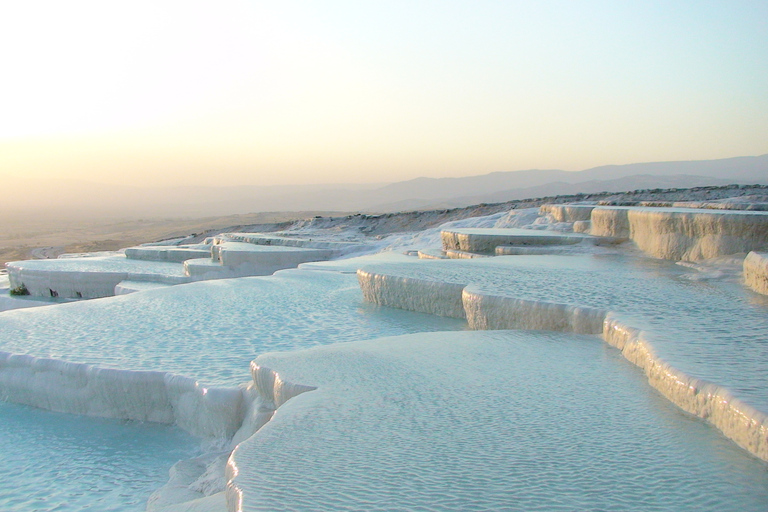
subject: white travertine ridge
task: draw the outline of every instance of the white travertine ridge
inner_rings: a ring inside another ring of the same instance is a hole
[[[378,275],[361,269],[357,273],[364,299],[369,302],[385,306],[441,316],[455,318],[465,318],[465,312],[462,299],[463,284],[447,283],[405,277],[401,278]],[[392,285],[393,280],[397,281],[397,285]]]
[[[533,230],[513,229],[446,229],[441,232],[443,246],[445,250],[452,250],[481,253],[494,253],[496,247],[503,245],[535,246],[548,245],[561,245],[576,244],[582,242],[585,236],[580,234],[555,234],[550,231],[545,232]]]
[[[422,259],[447,259],[448,257],[444,251],[440,250],[421,250],[417,252],[417,256]]]
[[[591,220],[584,220],[582,221],[574,221],[572,230],[576,233],[589,233],[591,228]]]
[[[592,210],[590,221],[590,234],[597,236],[617,237],[630,238],[630,227],[628,213],[628,208],[622,207],[601,207]]]
[[[473,286],[468,286],[463,289],[462,300],[470,328],[478,330],[529,329],[562,332],[571,332],[579,334],[601,334],[606,311],[600,309],[539,301],[516,299],[487,293]]]
[[[333,251],[337,255],[342,255],[352,253],[360,250],[364,245],[360,243],[329,240],[322,240],[307,238],[298,238],[256,233],[225,233],[214,238],[214,244],[229,242],[242,242],[257,245],[273,246],[294,247],[313,249],[323,249]]]
[[[540,206],[540,215],[550,215],[557,222],[573,222],[590,220],[591,213],[596,206],[592,205],[560,204],[548,204]]]
[[[488,257],[489,255],[472,252],[450,249],[445,251],[446,256],[450,259],[471,259],[475,258]]]
[[[753,290],[764,295],[768,295],[768,253],[761,253],[752,251],[746,257],[743,264],[743,271],[745,284]]]
[[[496,247],[495,252],[496,256],[513,255],[533,255],[556,254],[561,254],[566,252],[561,246],[511,246],[501,245]]]
[[[365,299],[376,303],[404,309],[419,308],[413,310],[447,316],[457,316],[457,303],[440,300],[431,301],[431,312],[412,296],[420,284],[431,296],[454,297],[457,289],[462,288],[462,307],[471,329],[533,329],[592,334],[601,334],[605,341],[622,350],[623,355],[646,372],[649,383],[682,409],[708,421],[740,446],[761,459],[768,461],[768,421],[765,414],[731,396],[728,391],[707,381],[689,376],[657,357],[644,332],[603,309],[535,300],[526,300],[514,296],[514,291],[508,290],[502,294],[484,291],[482,286],[465,286],[449,281],[440,284],[436,278],[417,280],[409,276],[380,274],[368,269],[359,271],[358,275]]]
[[[241,426],[244,407],[242,390],[238,388],[206,388],[189,378],[162,372],[121,370],[101,368],[95,366],[0,352],[0,396],[12,398],[14,402],[59,412],[120,419],[176,424],[194,435],[206,438],[231,438]]]
[[[21,261],[6,264],[12,288],[25,289],[28,294],[38,297],[56,297],[64,299],[90,299],[129,293],[138,289],[118,285],[123,281],[158,283],[162,285],[182,284],[193,281],[273,274],[277,271],[297,267],[302,263],[328,260],[361,250],[366,245],[357,243],[270,236],[257,233],[228,233],[214,237],[202,244],[182,245],[150,245],[126,248],[123,255],[103,257],[75,257],[66,259]]]
[[[709,382],[689,376],[673,367],[655,355],[652,344],[647,341],[648,334],[636,328],[627,325],[625,321],[614,315],[607,315],[604,324],[603,339],[608,343],[620,349],[625,358],[644,370],[650,384],[672,402],[684,410],[707,421],[719,429],[727,437],[743,448],[764,461],[768,461],[768,416],[733,396],[727,389]]]
[[[115,294],[115,287],[122,281],[149,281],[167,284],[179,284],[190,282],[190,278],[184,275],[182,266],[177,263],[133,260],[120,256],[110,257],[73,258],[49,260],[32,260],[7,263],[11,288],[24,287],[31,296],[87,299],[111,296]]]
[[[211,252],[211,248],[209,244],[195,244],[197,245],[174,246],[144,246],[130,247],[125,249],[125,254],[127,258],[140,260],[161,261],[168,261],[181,263],[189,259],[209,257]]]
[[[126,280],[120,282],[115,286],[114,293],[115,296],[124,295],[137,292],[167,287],[173,285],[151,281],[136,281]]]
[[[656,258],[689,261],[695,261],[768,248],[768,212],[757,211],[708,210],[638,207],[599,207],[592,210],[590,222],[590,234],[597,236],[628,237],[645,253]]]
[[[282,402],[260,431],[237,445],[227,463],[227,505],[230,512],[265,510],[423,510],[429,512],[476,510],[675,510],[728,509],[738,501],[740,509],[759,511],[764,503],[758,487],[727,493],[735,480],[743,480],[747,472],[728,463],[737,473],[712,469],[710,455],[718,449],[700,450],[701,445],[726,441],[712,429],[701,427],[695,434],[682,426],[691,420],[673,410],[673,406],[643,384],[643,376],[621,361],[617,351],[605,350],[593,336],[516,330],[427,333],[321,347],[298,352],[264,354],[253,364],[267,375],[255,375],[266,399],[274,395],[275,382],[307,382],[317,389]],[[748,470],[762,472],[763,465],[753,458]]]
[[[553,411],[582,408],[589,384],[569,384],[592,361],[621,356],[642,370],[648,383],[679,408],[706,421],[757,458],[768,462],[768,396],[763,388],[768,368],[761,364],[766,330],[765,301],[743,287],[768,295],[768,237],[768,214],[757,208],[750,210],[547,204],[539,212],[522,210],[462,221],[444,228],[373,241],[371,245],[400,251],[334,261],[322,261],[367,251],[353,236],[299,237],[241,233],[219,235],[198,246],[155,246],[126,249],[127,256],[11,263],[8,286],[23,286],[35,295],[80,298],[131,295],[0,314],[0,397],[11,401],[74,414],[173,424],[215,443],[218,451],[175,465],[170,482],[149,500],[152,512],[291,509],[342,510],[377,499],[368,509],[465,510],[465,503],[484,503],[487,509],[511,509],[510,496],[532,489],[524,473],[511,494],[496,474],[527,450],[538,454],[542,422],[552,420]],[[609,496],[605,479],[620,472],[609,466],[601,483],[574,497],[558,488],[536,496],[525,509],[535,509],[549,497],[579,508],[593,506],[590,496]],[[514,439],[491,479],[461,469],[486,464],[487,446],[501,446],[507,432],[533,430]],[[632,426],[618,427],[621,406],[615,416],[586,413],[579,436],[610,430],[633,432]],[[626,375],[601,383],[592,410],[603,407],[634,376]],[[592,346],[598,335],[608,344],[580,360],[570,345]],[[736,256],[695,264],[688,262],[749,251],[737,283]],[[172,286],[184,282],[263,274],[298,266],[272,276]],[[555,435],[552,460],[558,461],[574,438]],[[653,469],[660,453],[624,450]],[[535,386],[523,377],[531,360],[543,364]],[[618,245],[627,238],[654,260]],[[460,432],[471,428],[474,435],[490,426],[477,443]],[[429,457],[444,448],[446,459],[429,466]],[[393,332],[422,334],[376,340]],[[673,474],[657,478],[659,486],[676,478]],[[603,509],[622,507],[608,498]],[[449,333],[467,328],[485,333]],[[452,489],[432,496],[431,489]],[[604,444],[590,460],[600,459]]]
[[[675,260],[694,261],[732,254],[768,248],[768,213],[761,212],[709,211],[661,211],[650,209],[633,209],[628,212],[631,231],[631,238],[642,251],[654,257]]]
[[[219,260],[213,260],[210,256],[205,258],[196,258],[187,260],[183,262],[184,274],[195,280],[208,280],[230,278],[235,276],[230,269],[222,265]]]
[[[213,260],[218,260],[223,267],[227,268],[233,277],[260,275],[270,275],[279,270],[298,267],[301,263],[331,259],[336,253],[331,249],[315,249],[298,247],[261,245],[239,242],[225,242],[213,246]]]

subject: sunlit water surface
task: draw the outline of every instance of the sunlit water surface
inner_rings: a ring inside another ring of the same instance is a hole
[[[91,418],[55,413],[0,401],[0,509],[4,512],[56,511],[65,512],[88,511],[143,511],[151,493],[167,482],[169,468],[178,461],[193,457],[199,452],[200,442],[175,427],[144,423]]]
[[[539,489],[516,505],[518,510],[574,510],[590,506],[590,494],[611,496],[599,510],[694,510],[764,510],[768,499],[764,464],[749,457],[701,421],[691,419],[650,391],[641,374],[600,341],[590,338],[588,352],[573,354],[559,343],[538,346],[540,374],[530,374],[533,367],[514,363],[531,358],[520,346],[505,356],[509,365],[499,373],[488,372],[471,383],[484,389],[475,398],[462,391],[462,382],[446,382],[443,389],[416,398],[432,409],[451,402],[451,442],[463,449],[478,435],[489,443],[488,459],[473,455],[463,459],[448,445],[445,454],[426,444],[406,457],[435,454],[434,467],[455,466],[457,478],[476,483],[468,496],[482,509],[484,495],[502,490],[516,478],[523,489]],[[355,276],[298,270],[267,277],[197,283],[126,296],[0,314],[0,350],[124,369],[171,371],[214,385],[234,385],[248,380],[248,363],[262,352],[296,350],[323,345],[424,331],[464,329],[459,321],[364,304]],[[517,297],[608,308],[632,316],[638,326],[654,332],[660,355],[685,371],[726,386],[767,410],[767,302],[729,281],[691,279],[695,272],[668,263],[620,257],[509,257],[510,265],[487,262],[447,262],[437,262],[444,275],[481,282],[484,287]],[[196,443],[171,427],[71,417],[0,403],[0,510],[143,510],[149,493],[167,481],[167,471],[177,460],[195,455]],[[274,472],[266,474],[269,498],[279,505],[282,474],[295,483],[295,472],[280,473],[280,467],[296,467],[325,485],[332,450],[309,436],[331,432],[309,421],[294,425],[305,437],[292,437],[292,430],[281,427],[285,444],[272,444]],[[414,389],[434,378],[436,382],[455,369],[424,366],[424,373],[392,373],[382,385],[410,381]],[[382,422],[355,430],[350,422],[330,435],[348,440],[349,435],[381,436]],[[518,410],[498,408],[512,397],[528,398],[547,389],[552,396]],[[476,369],[499,362],[504,348],[490,344],[472,364]],[[444,502],[447,490],[438,488],[422,504],[425,510]],[[407,495],[409,485],[430,485],[416,477],[385,492]],[[491,465],[514,459],[503,474],[481,475]],[[415,434],[395,425],[387,438],[405,440]],[[583,436],[594,431],[622,435],[586,442]],[[307,457],[315,448],[321,466],[315,474]],[[586,371],[603,379],[586,384],[576,380]],[[643,398],[624,396],[633,389],[652,394]],[[532,476],[536,467],[544,467],[540,480]],[[454,508],[467,510],[467,502],[454,502]],[[564,473],[578,476],[574,481],[563,480]],[[508,373],[515,382],[499,380]]]
[[[464,322],[378,306],[363,302],[356,276],[331,272],[290,270],[272,276],[199,282],[127,295],[27,310],[10,311],[0,314],[0,350],[9,352],[90,364],[100,367],[133,370],[158,370],[191,377],[204,384],[234,386],[250,379],[249,364],[258,354],[278,350],[292,350],[333,343],[370,339],[422,331],[464,329]]]
[[[417,261],[404,265],[379,264],[365,267],[376,273],[458,283],[472,283],[484,291],[521,299],[600,308],[619,313],[632,325],[647,331],[659,356],[687,374],[724,386],[761,411],[768,413],[768,299],[745,288],[736,278],[708,276],[704,273],[669,262],[623,254],[584,256],[507,256],[469,261]]]
[[[250,510],[302,510],[541,511],[765,511],[768,507],[768,467],[739,448],[706,423],[682,412],[648,386],[641,371],[596,337],[528,331],[475,331],[421,334],[350,345],[333,345],[305,351],[265,355],[257,360],[291,381],[318,385],[318,390],[303,394],[281,407],[270,424],[239,447],[233,458],[249,469],[235,481],[245,487]]]

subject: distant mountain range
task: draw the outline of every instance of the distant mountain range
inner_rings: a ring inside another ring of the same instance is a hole
[[[16,214],[53,212],[77,217],[92,215],[115,218],[199,217],[269,211],[317,211],[382,212],[437,208],[446,208],[546,196],[607,191],[614,192],[642,189],[669,188],[733,184],[768,184],[768,155],[697,161],[660,162],[602,166],[576,172],[557,170],[521,170],[458,178],[421,178],[384,185],[329,185],[153,188],[129,187],[114,187],[78,181],[44,182],[22,179],[4,182],[5,196],[0,202],[0,212],[7,217]]]

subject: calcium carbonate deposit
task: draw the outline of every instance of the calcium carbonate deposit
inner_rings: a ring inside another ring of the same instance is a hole
[[[767,285],[768,213],[746,203],[714,208],[703,204],[581,204],[514,210],[429,226],[444,213],[309,220],[277,233],[223,233],[183,245],[140,246],[113,255],[9,263],[0,316],[0,476],[0,510],[226,511],[287,510],[504,510],[763,511],[768,509],[768,290]]]

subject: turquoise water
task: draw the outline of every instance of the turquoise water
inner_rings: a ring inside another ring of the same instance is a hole
[[[768,478],[765,464],[747,455],[703,422],[683,414],[648,387],[643,375],[597,338],[543,334],[465,333],[435,332],[376,349],[342,343],[419,332],[465,329],[461,321],[364,304],[355,275],[294,270],[267,277],[205,282],[31,310],[0,313],[0,350],[123,369],[168,371],[197,379],[206,384],[232,386],[248,380],[248,362],[266,352],[285,351],[262,360],[319,389],[288,403],[271,424],[243,447],[244,468],[256,468],[261,498],[252,510],[298,509],[437,510],[767,510]],[[766,301],[726,280],[695,280],[693,271],[669,264],[616,256],[603,257],[504,257],[474,262],[431,262],[391,267],[392,271],[447,275],[522,298],[591,305],[629,313],[659,337],[660,354],[688,372],[728,386],[758,403],[766,398]],[[143,510],[150,493],[166,482],[168,469],[178,460],[196,456],[197,442],[172,427],[68,416],[0,403],[0,510]],[[287,415],[307,400],[319,400],[301,417]]]
[[[768,297],[757,295],[726,275],[717,279],[671,262],[620,254],[601,255],[575,255],[503,256],[472,261],[448,260],[437,261],[423,260],[405,264],[377,264],[364,267],[376,273],[474,285],[485,291],[514,298],[600,308],[619,313],[632,320],[628,323],[651,334],[657,354],[672,365],[688,374],[728,388],[738,397],[768,414]]]
[[[185,277],[183,265],[176,263],[129,259],[122,255],[102,256],[78,258],[44,259],[19,261],[10,263],[23,269],[53,271],[58,272],[89,272],[98,273],[121,272],[137,274],[149,274],[181,278]]]
[[[281,406],[271,423],[235,450],[235,463],[243,468],[235,483],[243,489],[248,511],[293,510],[552,511],[756,511],[768,510],[768,466],[742,451],[704,422],[683,413],[647,385],[643,373],[597,337],[532,331],[476,331],[422,334],[263,356],[256,361],[278,372],[285,380],[318,386]]]
[[[250,380],[249,363],[262,352],[286,350],[427,330],[463,329],[466,324],[363,303],[356,276],[325,272],[291,271],[275,276],[204,282],[122,296],[59,305],[28,311],[11,311],[0,314],[0,350],[123,369],[168,371],[200,380],[206,384],[233,386]],[[63,510],[143,510],[150,492],[166,483],[171,465],[194,454],[195,441],[175,429],[161,425],[118,422],[57,414],[1,403],[0,412],[0,504],[0,510]]]
[[[355,276],[328,272],[293,270],[270,276],[199,282],[127,295],[41,308],[0,313],[0,351],[85,363],[100,367],[133,370],[158,370],[193,378],[207,385],[234,386],[250,379],[249,364],[258,354],[278,350],[293,350],[325,344],[368,339],[421,331],[463,329],[466,323],[427,315],[378,307],[364,302]]]
[[[55,413],[18,405],[0,402],[0,510],[5,512],[54,511],[68,512],[85,511],[143,511],[151,493],[167,482],[169,468],[178,461],[194,457],[199,451],[199,442],[179,429],[171,426],[82,417]]]

